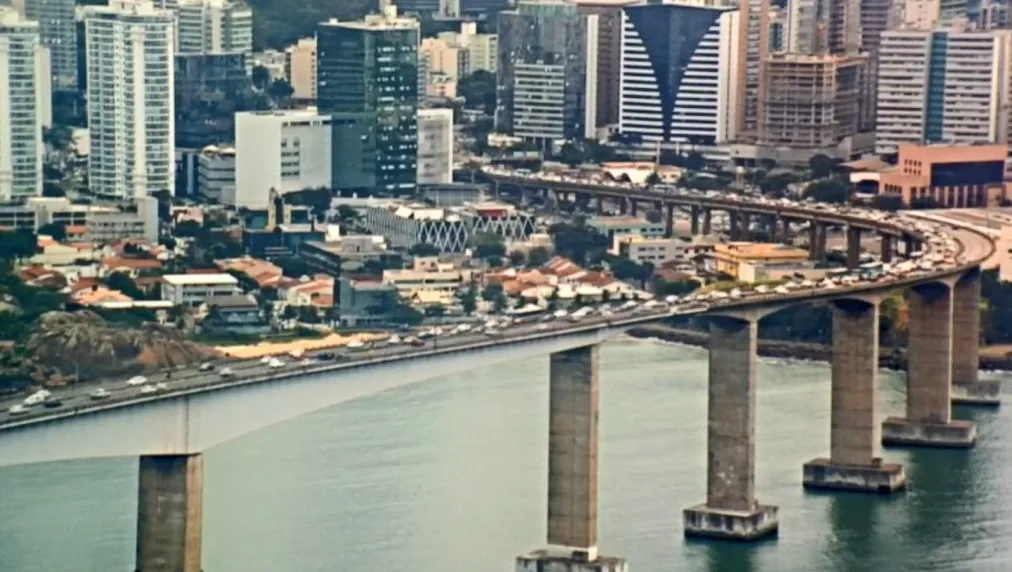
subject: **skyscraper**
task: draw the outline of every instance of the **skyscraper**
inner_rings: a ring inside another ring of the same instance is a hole
[[[598,52],[596,74],[597,78],[596,113],[596,123],[599,127],[619,124],[619,111],[622,45],[622,7],[635,3],[639,0],[577,0],[581,11],[586,14],[594,14],[598,16]]]
[[[738,83],[743,87],[739,94],[738,130],[743,135],[753,139],[758,130],[761,102],[764,91],[763,63],[769,53],[769,28],[770,0],[737,0],[740,21],[738,45],[739,55],[738,65],[739,75]]]
[[[51,105],[49,55],[41,40],[39,23],[24,20],[15,10],[0,6],[0,201],[8,201],[14,198],[40,195],[42,191],[43,150],[42,128],[51,124]]]
[[[177,33],[176,54],[183,55],[228,54],[240,53],[250,57],[252,53],[252,12],[249,7],[231,0],[178,0],[177,11]]]
[[[363,131],[362,138],[375,137],[375,183],[377,190],[410,194],[416,186],[419,28],[417,20],[398,16],[394,6],[386,6],[383,14],[367,16],[364,20],[355,22],[328,21],[320,24],[317,30],[317,56],[318,68],[317,101],[320,111],[334,116],[335,130],[346,128],[345,119],[354,116]],[[342,159],[336,155],[344,151],[335,144],[335,163]],[[334,178],[338,178],[341,170],[334,166]],[[335,142],[342,138],[335,134]]]
[[[148,0],[111,0],[108,7],[91,8],[85,18],[87,71],[88,75],[88,114],[91,150],[89,158],[89,181],[92,191],[101,195],[124,198],[139,198],[160,191],[174,192],[175,183],[173,102],[174,94],[174,16],[170,11],[158,9]]]
[[[77,28],[75,16],[75,0],[13,0],[13,7],[27,20],[38,22],[42,41],[50,50],[52,81],[54,89],[73,90],[77,88],[78,64]]]
[[[733,140],[737,134],[739,106],[739,74],[734,64],[739,53],[739,12],[732,8],[716,8],[671,4],[627,6],[623,10],[623,27],[620,114],[620,131],[637,136],[645,143],[668,143],[711,146]]]
[[[594,136],[596,128],[597,30],[598,16],[581,14],[578,6],[559,0],[518,2],[516,9],[499,13],[499,22],[496,126],[500,131],[547,147],[555,141],[582,139]]]

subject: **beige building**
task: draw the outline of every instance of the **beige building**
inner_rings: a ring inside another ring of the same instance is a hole
[[[317,47],[315,38],[302,38],[296,43],[285,49],[285,64],[286,74],[293,89],[293,98],[299,100],[316,100],[316,93],[317,60],[316,55]]]
[[[861,105],[867,89],[866,56],[808,55],[786,53],[769,55],[764,62],[765,88],[760,117],[759,143],[763,145],[796,148],[832,148],[847,138],[868,130],[870,121],[867,110]]]
[[[940,0],[906,0],[897,5],[898,19],[901,28],[923,30],[930,30],[938,22],[940,11]]]
[[[421,43],[419,53],[427,61],[427,68],[430,75],[439,75],[451,79],[455,82],[460,79],[461,64],[461,49],[443,40],[435,38],[424,38]]]
[[[1009,195],[1007,189],[1012,184],[1004,181],[1005,163],[1009,148],[1005,145],[951,146],[917,145],[899,144],[897,165],[891,169],[880,173],[879,182],[880,194],[900,197],[905,205],[919,199],[931,199],[943,207],[954,208],[996,206]]]
[[[730,242],[731,243],[716,244],[711,254],[713,269],[717,272],[728,275],[737,280],[744,280],[748,275],[750,271],[754,273],[754,268],[759,265],[800,264],[808,260],[808,250],[786,245],[770,243]]]

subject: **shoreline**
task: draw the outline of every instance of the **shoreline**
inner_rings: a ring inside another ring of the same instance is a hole
[[[824,344],[763,339],[758,339],[757,354],[764,357],[797,359],[801,360],[830,362],[832,354],[832,347]],[[640,339],[650,338],[696,346],[705,347],[708,339],[708,334],[694,330],[655,325],[634,327],[626,331],[629,336]],[[905,348],[881,347],[879,358],[879,367],[894,370],[905,370],[907,365]],[[979,369],[984,370],[1012,370],[1012,358],[988,356],[981,354]]]

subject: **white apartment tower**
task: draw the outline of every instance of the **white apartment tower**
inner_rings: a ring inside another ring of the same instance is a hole
[[[51,124],[51,86],[48,50],[43,46],[38,23],[25,20],[15,10],[0,6],[0,201],[41,195],[43,156],[42,128]]]
[[[417,181],[418,185],[435,184],[447,184],[452,183],[453,162],[453,109],[440,108],[438,109],[419,109],[418,114],[418,144]]]
[[[78,60],[77,23],[75,15],[75,0],[13,0],[12,5],[25,20],[38,22],[42,43],[49,49],[53,88],[60,90],[76,90],[78,82]],[[0,0],[0,6],[6,2]]]
[[[88,80],[88,111],[91,151],[89,158],[89,181],[92,191],[102,195],[124,198],[139,198],[160,191],[175,192],[174,137],[174,15],[169,11],[155,8],[149,0],[111,0],[109,7],[91,8],[85,19],[86,49]]]
[[[229,0],[176,0],[177,31],[176,54],[181,55],[195,55],[240,53],[250,55],[252,51],[252,10],[243,4]]]
[[[896,153],[899,143],[941,143],[962,145],[1009,142],[1010,82],[1012,78],[1012,31],[965,32],[945,30],[891,30],[882,34],[878,78],[876,121],[876,152],[880,154]]]
[[[639,137],[645,145],[662,144],[712,146],[734,140],[740,123],[740,86],[744,78],[740,75],[741,39],[739,27],[741,13],[736,9],[701,7],[679,4],[649,4],[624,7],[622,15],[623,23],[619,115],[621,133]]]

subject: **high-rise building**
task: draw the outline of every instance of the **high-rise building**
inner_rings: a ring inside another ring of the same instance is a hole
[[[759,142],[763,146],[815,150],[835,149],[842,141],[864,131],[868,125],[868,118],[861,105],[866,88],[866,57],[862,55],[851,56],[822,54],[812,55],[784,53],[768,55],[765,65],[766,90],[760,119]]]
[[[639,0],[578,0],[582,13],[598,15],[598,36],[597,43],[598,49],[597,66],[596,125],[601,126],[617,125],[619,121],[619,112],[622,45],[622,6],[633,4]]]
[[[368,117],[375,139],[375,183],[377,190],[410,194],[415,188],[417,152],[418,64],[419,25],[417,20],[398,16],[394,6],[386,6],[383,14],[375,14],[355,22],[329,21],[320,24],[317,31],[317,50],[318,72],[317,101],[320,111],[334,116],[336,126],[345,114],[352,114],[363,120]],[[342,150],[335,147],[335,164],[340,160],[336,155]],[[339,170],[334,168],[334,178],[340,176]]]
[[[174,129],[174,15],[169,11],[155,8],[149,0],[111,0],[109,6],[91,8],[85,17],[88,113],[90,137],[89,182],[92,191],[101,195],[124,198],[138,198],[162,191],[175,192]]]
[[[77,29],[74,0],[13,0],[13,7],[27,20],[38,22],[43,44],[49,48],[53,89],[60,90],[76,90],[78,85],[78,54]]]
[[[499,13],[499,60],[497,68],[497,95],[496,126],[501,132],[528,140],[546,148],[556,142],[589,138],[595,136],[596,124],[597,15],[582,15],[578,6],[560,0],[534,1],[521,0],[515,9]]]
[[[769,52],[769,30],[770,0],[738,0],[740,24],[738,42],[739,58],[737,65],[739,72],[739,85],[744,87],[739,92],[738,130],[744,137],[753,138],[757,133],[762,96],[765,91],[763,72],[763,64]]]
[[[730,141],[736,137],[738,125],[740,78],[737,67],[741,37],[739,31],[740,13],[732,8],[699,7],[676,4],[631,5],[623,9],[623,32],[621,70],[620,132],[640,138],[644,144],[681,144],[711,146]]]
[[[447,184],[452,182],[453,160],[453,110],[446,108],[438,109],[420,109],[418,117],[418,149],[417,180],[419,185]]]
[[[0,202],[18,198],[41,195],[43,179],[43,155],[42,128],[51,124],[51,96],[49,52],[42,42],[39,23],[26,20],[13,9],[0,6]]]
[[[801,54],[813,54],[822,50],[819,14],[820,0],[794,0],[788,3],[787,15],[787,47],[786,51]]]
[[[178,0],[176,11],[177,17],[177,34],[176,53],[180,55],[204,54],[242,53],[248,56],[252,54],[252,10],[245,5],[231,0]]]
[[[459,0],[459,12],[462,14],[479,15],[477,16],[485,15],[505,9],[509,6],[511,0]]]
[[[925,30],[933,28],[940,18],[940,4],[939,0],[906,0],[898,5],[898,19],[902,29],[908,29]]]
[[[892,30],[883,33],[880,53],[876,126],[876,153],[895,153],[900,143],[943,143],[954,145],[993,143],[1009,143],[1010,82],[1012,78],[1012,31],[965,32],[945,30]]]
[[[861,24],[861,0],[832,0],[824,3],[825,8],[828,12],[826,20],[826,50],[831,54],[855,54],[860,51],[862,35]]]
[[[308,100],[312,101],[316,99],[317,63],[317,50],[315,38],[302,38],[296,43],[285,49],[286,59],[286,75],[293,90],[293,98],[299,100]]]
[[[460,32],[439,32],[437,39],[459,50],[460,65],[458,70],[461,78],[480,70],[492,72],[496,72],[496,62],[498,42],[498,37],[494,34],[478,34],[475,22],[461,22]]]
[[[881,34],[894,26],[896,19],[895,3],[891,0],[860,0],[860,51],[868,56],[868,69],[869,85],[863,105],[868,111],[870,117],[874,118],[875,114],[877,82],[881,39]]]

